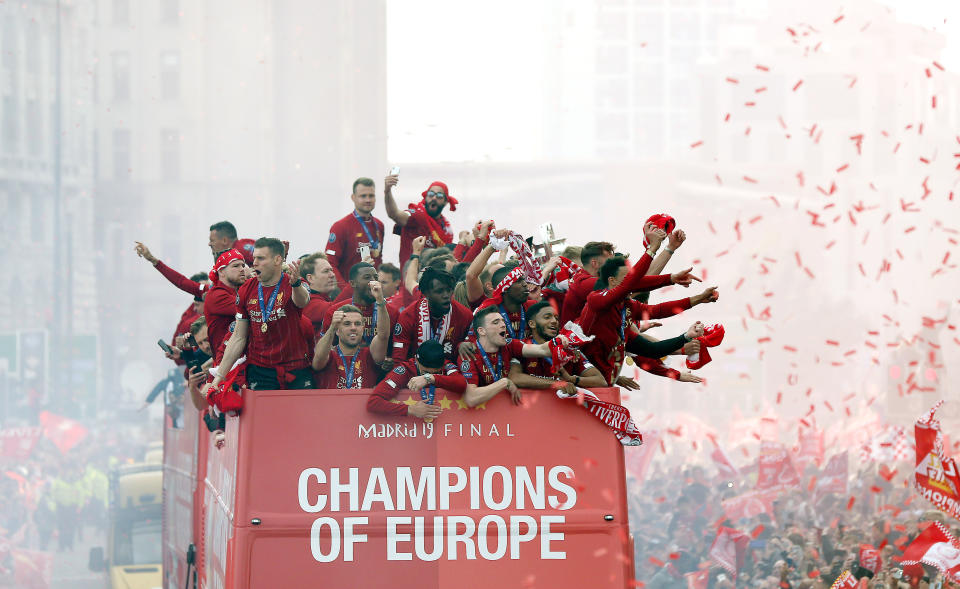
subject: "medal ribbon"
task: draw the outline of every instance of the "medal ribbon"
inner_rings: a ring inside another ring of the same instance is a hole
[[[262,315],[262,319],[263,325],[266,325],[270,314],[272,313],[276,300],[278,294],[283,281],[283,275],[281,275],[280,279],[274,288],[265,307],[263,293],[263,284],[258,282],[258,299],[259,305]]]
[[[362,217],[361,217],[354,208],[353,215],[360,225],[370,244],[373,250],[380,250],[380,241],[374,239],[369,230],[366,223]]]
[[[502,303],[499,306],[500,313],[504,319],[507,329],[511,339],[518,339],[525,329],[525,308],[521,304],[520,313],[520,325],[519,330],[522,333],[518,335],[514,330],[507,311]]]
[[[426,402],[430,405],[434,405],[436,386],[432,384],[427,387],[420,390],[420,395],[422,400]]]
[[[621,311],[621,320],[619,328],[619,335],[621,340],[625,342],[626,315],[627,308],[625,303]]]
[[[498,351],[497,356],[497,369],[495,372],[487,354],[478,341],[477,348],[483,361],[488,370],[494,378],[494,382],[499,381],[502,377],[502,372],[503,368],[502,363],[502,356]]]
[[[336,349],[342,364],[344,367],[346,374],[346,388],[350,390],[353,386],[354,373],[356,360],[359,355],[359,348],[351,358],[349,365],[348,365],[345,357],[339,345],[338,345]]]

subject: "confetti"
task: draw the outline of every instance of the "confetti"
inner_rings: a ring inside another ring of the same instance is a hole
[[[792,89],[794,92],[797,91],[802,84],[803,82],[803,80],[801,79],[794,85]]]

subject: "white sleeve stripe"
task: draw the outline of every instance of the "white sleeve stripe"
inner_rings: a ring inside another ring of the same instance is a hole
[[[390,379],[386,379],[385,382],[390,386],[395,389],[397,386],[395,382]]]
[[[397,342],[395,344],[394,342],[394,347],[397,348],[401,348],[405,345],[403,343]]]
[[[326,250],[326,253],[332,255],[337,255],[337,252],[333,250],[328,250],[330,249]]]

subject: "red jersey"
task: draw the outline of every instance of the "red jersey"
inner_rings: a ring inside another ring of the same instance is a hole
[[[428,220],[429,215],[423,211],[407,209],[410,214],[407,222],[399,233],[401,239],[400,244],[399,267],[403,268],[412,253],[412,241],[419,236],[427,236],[424,249],[440,247],[446,245],[441,236],[436,235]],[[438,225],[450,227],[444,216],[440,215],[435,220]]]
[[[499,305],[492,305],[497,308],[507,325],[507,339],[524,339],[526,336],[527,325],[526,323],[529,318],[526,314],[527,309],[537,303],[528,299],[523,304],[520,310],[513,312],[508,312],[503,304]],[[488,299],[484,299],[480,306],[484,305]]]
[[[443,345],[445,355],[448,361],[455,361],[458,354],[458,346],[465,338],[470,328],[473,316],[469,309],[452,299],[448,321],[445,316],[437,318],[429,316],[429,306],[425,299],[421,299],[417,303],[407,306],[399,316],[393,331],[393,340],[392,357],[395,362],[403,362],[415,355],[422,339],[434,339]],[[426,313],[429,317],[429,333],[421,335],[421,313]],[[438,333],[444,324],[448,325],[442,333]]]
[[[378,383],[368,399],[367,408],[369,412],[387,415],[402,416],[407,416],[407,405],[403,403],[395,403],[391,402],[406,386],[410,379],[420,374],[415,361],[410,360],[395,366],[380,383]],[[436,388],[462,394],[466,388],[467,382],[454,364],[447,362],[440,374],[434,374]]]
[[[524,373],[537,377],[551,379],[555,378],[551,358],[518,358]],[[593,366],[582,352],[577,351],[577,358],[566,364],[565,368],[568,374],[575,376],[582,375],[585,371]],[[525,342],[534,345],[538,344],[531,338]]]
[[[405,308],[415,302],[419,301],[422,297],[418,286],[414,287],[413,294],[406,287],[402,282],[397,292],[386,300],[391,316],[399,316]]]
[[[317,332],[318,337],[321,337],[331,323],[333,314],[339,308],[347,304],[352,304],[360,309],[364,323],[363,345],[367,345],[373,339],[376,329],[376,323],[373,316],[375,307],[378,313],[383,311],[375,304],[367,305],[356,302],[352,299],[348,299],[340,301],[336,301],[330,304],[325,312],[320,331]],[[391,329],[396,320],[396,316],[391,314],[389,306],[387,310],[390,320]]]
[[[208,335],[211,347],[215,352],[215,365],[218,365],[222,355],[220,351],[221,345],[232,331],[235,319],[236,310],[237,291],[223,282],[220,282],[209,291],[204,299],[204,315],[208,328]]]
[[[377,367],[368,347],[360,347],[353,356],[345,356],[342,360],[336,346],[330,350],[327,364],[323,370],[315,373],[316,388],[323,389],[372,388],[378,380]],[[347,386],[347,368],[353,363],[353,372],[351,384]]]
[[[329,295],[310,290],[310,299],[306,307],[302,308],[302,314],[310,320],[315,334],[319,331],[325,312],[331,303]]]
[[[564,297],[559,319],[561,328],[569,321],[575,321],[580,316],[588,296],[593,289],[598,278],[589,274],[585,270],[581,269],[571,277],[568,289]]]
[[[612,384],[619,373],[623,362],[625,343],[625,332],[633,318],[661,318],[674,315],[691,306],[688,298],[652,306],[627,298],[632,292],[659,288],[671,284],[670,275],[644,276],[653,258],[645,253],[629,272],[621,283],[613,288],[592,292],[587,298],[587,303],[577,321],[587,335],[595,335],[595,339],[584,346],[582,350],[603,375],[607,382]]]
[[[372,216],[365,219],[356,215],[354,211],[337,221],[331,226],[326,249],[327,258],[337,277],[339,288],[344,289],[350,269],[353,265],[362,261],[360,250],[362,245],[370,248],[374,266],[379,267],[382,260],[382,252],[384,237],[384,223]]]
[[[522,360],[522,350],[524,343],[521,339],[510,339],[506,345],[494,354],[486,353],[486,357],[490,364],[488,368],[478,342],[474,338],[472,340],[477,346],[477,350],[471,360],[461,360],[460,371],[469,383],[479,386],[485,386],[493,383],[500,379],[509,375],[510,365],[515,358],[518,363]]]
[[[242,255],[247,266],[252,267],[253,261],[254,239],[244,238],[235,241],[231,249],[236,249]]]
[[[250,364],[267,368],[282,367],[288,370],[309,367],[309,356],[312,352],[304,335],[301,322],[302,310],[293,303],[291,282],[287,273],[281,273],[280,288],[273,307],[265,322],[259,303],[258,290],[260,283],[257,279],[248,280],[239,290],[236,300],[237,318],[249,320],[249,325],[246,349],[247,360]],[[274,287],[265,287],[263,291],[264,306],[267,305]],[[262,331],[262,325],[267,325],[267,332]]]

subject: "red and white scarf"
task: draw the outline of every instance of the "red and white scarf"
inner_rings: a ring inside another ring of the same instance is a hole
[[[493,248],[498,251],[510,247],[517,255],[520,264],[518,267],[523,269],[525,279],[531,284],[540,285],[542,278],[542,268],[539,262],[534,255],[530,247],[520,234],[511,231],[507,238],[498,238],[491,235],[490,243]]]
[[[578,387],[576,394],[568,395],[561,389],[557,391],[557,396],[562,399],[576,399],[591,414],[609,427],[623,446],[638,446],[643,444],[641,432],[633,421],[627,408],[618,404],[600,400],[592,391]]]
[[[429,304],[426,298],[422,298],[418,304],[418,333],[417,331],[418,346],[423,344],[431,338],[432,334]],[[450,308],[443,318],[441,323],[436,341],[442,344],[450,327],[452,315],[452,304]]]
[[[518,266],[511,270],[498,284],[491,294],[481,305],[477,310],[491,306],[500,305],[503,301],[503,293],[519,280],[524,277],[524,271],[522,267]]]
[[[549,345],[551,352],[551,356],[553,372],[555,373],[563,366],[575,360],[578,355],[578,348],[587,343],[593,340],[595,336],[586,336],[579,325],[569,320],[566,325],[560,331],[558,335],[565,337],[567,341],[566,345],[561,345],[559,338],[554,338],[550,340]]]
[[[563,256],[559,256],[559,262],[554,270],[545,280],[544,288],[557,292],[566,292],[569,288],[569,281],[575,274],[581,270],[580,266]]]
[[[440,247],[449,243],[453,243],[454,237],[450,224],[442,214],[434,217],[427,212],[424,200],[416,204],[409,204],[407,211],[412,212],[422,212],[429,229],[429,233],[427,237],[434,247]],[[399,234],[399,226],[395,226],[394,233]],[[447,199],[451,204],[451,211],[454,210],[451,199]]]

